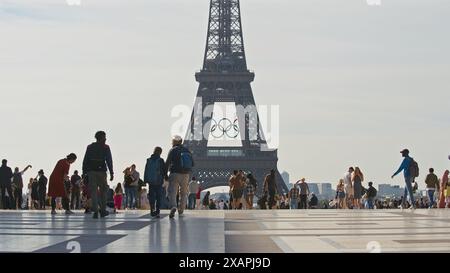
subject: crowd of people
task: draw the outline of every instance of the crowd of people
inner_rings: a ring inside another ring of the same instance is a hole
[[[113,163],[110,147],[106,143],[106,132],[100,131],[95,134],[96,141],[88,146],[84,155],[81,175],[77,170],[69,177],[70,166],[77,160],[77,156],[73,153],[58,161],[48,179],[42,169],[28,182],[26,194],[23,193],[23,176],[33,166],[29,165],[22,170],[16,167],[13,172],[4,158],[0,170],[0,183],[1,197],[0,208],[5,209],[23,209],[44,210],[50,205],[52,214],[56,214],[58,209],[63,209],[67,215],[73,214],[73,210],[84,209],[85,213],[92,213],[94,218],[105,217],[111,212],[124,209],[150,209],[152,217],[159,218],[161,209],[170,209],[169,217],[173,218],[177,212],[182,216],[185,209],[220,209],[227,210],[250,209],[310,209],[323,208],[347,209],[440,208],[450,207],[449,170],[445,171],[441,179],[436,176],[434,168],[430,168],[425,180],[427,196],[415,198],[418,184],[415,180],[419,175],[419,166],[406,149],[402,150],[403,161],[397,171],[393,174],[392,178],[403,172],[406,187],[403,196],[399,199],[386,199],[378,198],[377,191],[369,181],[365,187],[365,177],[360,167],[351,167],[337,183],[335,199],[329,200],[319,200],[315,193],[311,192],[305,178],[299,179],[287,193],[278,191],[276,177],[276,170],[272,170],[265,176],[260,190],[258,182],[252,173],[241,170],[234,170],[228,181],[229,187],[229,200],[221,199],[214,200],[208,190],[205,194],[200,183],[191,175],[194,164],[192,153],[184,147],[180,136],[175,136],[172,140],[172,148],[169,152],[166,161],[161,157],[162,147],[155,147],[153,153],[146,161],[143,178],[134,163],[123,171],[123,182],[116,185],[113,189],[109,187],[107,180],[108,171],[111,182],[114,178]]]

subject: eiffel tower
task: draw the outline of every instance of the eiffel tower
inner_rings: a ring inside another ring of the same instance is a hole
[[[190,122],[185,138],[184,145],[191,150],[196,164],[193,173],[204,189],[220,186],[226,186],[233,170],[242,170],[252,173],[259,183],[257,194],[261,194],[265,175],[269,173],[271,169],[275,169],[278,191],[285,194],[288,190],[277,168],[278,157],[276,149],[269,149],[260,125],[260,117],[257,111],[251,85],[255,77],[255,73],[248,71],[244,47],[239,0],[210,0],[209,20],[206,46],[202,71],[195,74],[199,87]],[[214,111],[217,103],[230,103],[235,106],[237,118],[214,117]],[[234,139],[241,143],[238,147],[234,146],[222,145],[212,147],[207,144],[211,137]]]

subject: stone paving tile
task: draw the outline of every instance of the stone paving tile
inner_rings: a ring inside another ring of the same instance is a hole
[[[184,216],[171,219],[167,217],[169,211],[163,211],[161,219],[152,219],[147,211],[122,211],[118,214],[102,219],[92,219],[92,215],[84,215],[80,210],[70,217],[62,214],[51,216],[48,211],[0,211],[0,252],[108,252],[121,253],[125,252],[162,253],[174,252],[181,253],[221,253],[226,252],[237,253],[320,252],[368,252],[372,251],[391,252],[450,252],[450,239],[446,239],[450,231],[450,210],[418,210],[414,211],[386,210],[346,210],[290,210],[214,211],[186,211]]]

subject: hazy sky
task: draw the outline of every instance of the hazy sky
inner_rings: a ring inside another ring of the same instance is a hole
[[[447,157],[450,153],[450,40],[448,33],[450,22],[450,0],[383,0],[380,7],[369,7],[365,0],[241,0],[242,17],[248,65],[256,74],[253,90],[257,104],[280,105],[280,126],[279,169],[289,171],[292,181],[303,177],[316,182],[336,182],[350,165],[360,165],[367,179],[379,183],[391,182],[390,176],[400,163],[400,150],[407,146],[421,166],[422,177],[432,165],[440,176],[450,164]],[[49,174],[57,160],[74,151],[81,158],[71,169],[80,169],[86,145],[92,142],[95,131],[101,129],[107,131],[117,174],[126,166],[136,162],[140,170],[156,144],[162,145],[166,153],[170,143],[171,126],[177,119],[171,117],[171,109],[177,105],[192,106],[198,87],[193,74],[201,68],[205,45],[209,0],[81,0],[81,6],[70,6],[63,0],[0,0],[0,112],[1,116],[0,157],[9,159],[10,165],[23,167],[29,163],[34,167],[27,178],[43,167]],[[400,176],[391,183],[403,182]]]

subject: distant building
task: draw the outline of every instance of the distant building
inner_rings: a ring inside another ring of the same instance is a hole
[[[378,187],[378,194],[376,194],[380,197],[389,197],[400,198],[404,193],[404,188],[400,187],[399,185],[383,184],[379,184]]]
[[[320,190],[321,188],[320,194],[323,199],[333,199],[335,194],[333,193],[332,184],[330,183],[321,183],[320,186]]]
[[[310,193],[314,193],[316,195],[320,195],[319,184],[317,183],[308,183],[308,188],[309,186]]]

